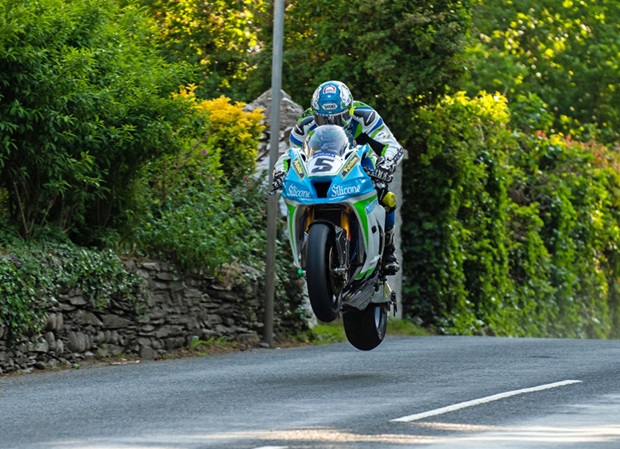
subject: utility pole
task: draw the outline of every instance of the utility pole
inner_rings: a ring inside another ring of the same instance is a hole
[[[284,0],[274,0],[274,19],[273,42],[271,99],[269,168],[268,173],[268,186],[272,186],[273,176],[273,170],[278,157],[278,153],[280,130],[280,115],[282,72],[283,36],[284,18]],[[267,244],[266,267],[266,288],[263,343],[267,346],[271,347],[273,343],[273,332],[274,314],[276,246],[278,205],[276,194],[268,196],[267,215]]]

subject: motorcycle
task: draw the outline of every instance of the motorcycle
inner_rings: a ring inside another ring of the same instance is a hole
[[[372,350],[382,342],[386,334],[388,313],[392,307],[396,313],[395,294],[388,283],[381,262],[385,240],[384,234],[386,211],[381,202],[389,194],[386,181],[373,175],[374,166],[369,155],[373,152],[368,145],[353,146],[341,127],[333,125],[324,125],[317,128],[303,149],[289,149],[289,169],[282,182],[282,196],[287,208],[288,235],[295,265],[306,278],[310,303],[314,314],[320,321],[331,322],[341,315],[347,339],[355,347],[361,350]],[[345,135],[346,143],[342,141],[341,135]]]

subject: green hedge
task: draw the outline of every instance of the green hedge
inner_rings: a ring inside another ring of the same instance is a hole
[[[88,0],[40,0],[35,2],[18,0],[0,3],[0,182],[0,191],[7,192],[6,211],[27,239],[35,234],[37,228],[50,224],[71,233],[74,240],[87,244],[95,242],[102,229],[114,225],[129,201],[128,195],[139,168],[148,161],[178,151],[180,136],[192,131],[187,104],[172,97],[171,93],[193,75],[187,65],[166,63],[151,43],[152,30],[145,16],[135,7],[120,1],[93,2]]]
[[[530,336],[605,337],[616,335],[618,316],[617,282],[619,275],[616,245],[619,240],[618,209],[620,194],[616,155],[604,146],[574,142],[562,135],[545,135],[548,115],[537,98],[522,98],[509,109],[504,97],[482,93],[473,100],[462,93],[446,98],[434,107],[420,110],[414,122],[417,137],[406,166],[403,238],[404,242],[405,312],[446,333]],[[525,122],[539,131],[525,134],[518,130]]]

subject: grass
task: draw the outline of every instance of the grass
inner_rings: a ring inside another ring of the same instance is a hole
[[[416,325],[409,320],[397,319],[389,319],[388,321],[387,334],[395,336],[429,336],[433,334],[426,329]]]
[[[339,342],[346,342],[347,340],[341,318],[340,318],[331,323],[320,323],[311,330],[311,339],[313,344],[327,344]],[[388,318],[387,335],[400,336],[427,336],[432,334],[425,329],[414,324],[408,320]]]

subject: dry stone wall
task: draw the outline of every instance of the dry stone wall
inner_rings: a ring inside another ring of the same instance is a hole
[[[193,342],[221,337],[228,337],[239,342],[256,341],[262,336],[263,302],[261,272],[250,267],[230,267],[222,277],[198,273],[181,275],[170,264],[153,261],[136,262],[128,259],[125,264],[128,271],[136,274],[144,280],[139,300],[116,298],[100,311],[87,301],[81,291],[69,291],[50,305],[46,323],[40,333],[24,337],[18,342],[7,341],[4,329],[0,326],[0,373],[29,372],[38,369],[69,366],[98,357],[132,356],[147,359],[159,359],[171,350],[187,347]],[[277,319],[290,321],[276,323],[290,331],[301,330],[306,324],[293,314],[279,313]],[[296,299],[295,292],[289,292],[291,308],[303,301],[300,290]]]

